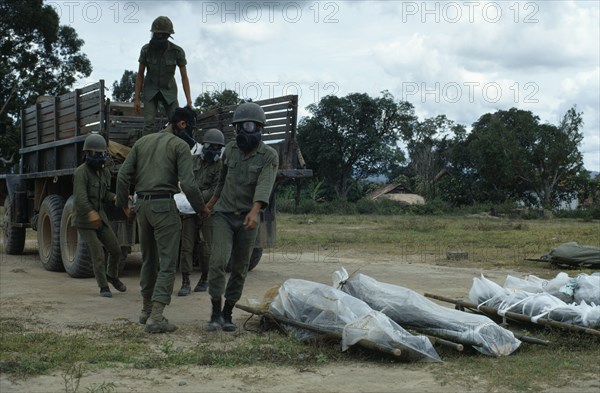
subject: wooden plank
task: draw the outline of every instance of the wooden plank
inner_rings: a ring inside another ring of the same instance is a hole
[[[289,101],[286,101],[286,102],[279,104],[268,106],[263,107],[263,110],[266,112],[285,111],[293,109],[290,107],[291,105]]]
[[[101,86],[103,82],[103,80],[98,81],[100,82],[96,82],[92,84],[91,84],[80,89],[81,90],[81,94],[86,94],[95,90],[97,90],[101,89]]]
[[[100,117],[98,113],[96,113],[86,117],[82,117],[80,114],[79,118],[80,118],[78,123],[80,127],[94,123],[95,123],[100,121]]]
[[[59,102],[59,109],[62,110],[69,108],[74,108],[75,100],[75,94],[71,94],[70,96],[64,99],[61,99]]]
[[[101,95],[100,92],[96,92],[89,95],[80,97],[80,101],[78,105],[79,110],[81,111],[85,110],[89,108],[93,108],[98,111],[101,111],[98,107],[100,100]]]
[[[101,113],[100,112],[97,107],[98,106],[94,106],[84,110],[80,110],[79,113],[80,118],[86,118],[92,115],[98,115]]]

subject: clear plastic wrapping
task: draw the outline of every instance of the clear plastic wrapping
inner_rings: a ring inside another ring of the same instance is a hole
[[[297,279],[289,279],[280,288],[278,294],[271,303],[269,311],[273,315],[300,322],[322,330],[326,332],[334,332],[342,335],[342,349],[344,350],[362,340],[368,340],[384,348],[406,350],[410,354],[408,360],[435,361],[441,361],[438,355],[428,338],[423,336],[414,336],[383,314],[370,308],[365,302],[332,287],[323,284]]]
[[[397,285],[382,283],[368,276],[361,274],[355,274],[349,277],[346,270],[342,268],[333,274],[334,287],[341,285],[341,290],[367,303],[370,307],[383,313],[403,327],[424,331],[432,335],[436,335],[460,343],[469,343],[478,351],[489,356],[499,356],[508,355],[515,351],[521,343],[510,331],[499,326],[486,316],[462,312],[441,306],[429,300],[423,296],[409,289]]]

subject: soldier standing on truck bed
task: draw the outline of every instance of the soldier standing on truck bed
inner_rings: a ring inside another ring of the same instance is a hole
[[[116,206],[127,206],[130,184],[134,182],[137,195],[135,206],[143,262],[140,274],[140,282],[143,306],[139,320],[145,327],[145,332],[154,333],[172,332],[178,329],[174,324],[170,324],[163,314],[164,307],[170,303],[174,284],[176,265],[181,233],[181,222],[176,204],[173,197],[179,191],[178,180],[194,211],[205,217],[209,214],[193,176],[193,166],[189,143],[191,130],[195,125],[195,113],[189,108],[176,108],[166,128],[159,132],[142,137],[135,143],[120,169],[117,177]]]
[[[177,85],[175,79],[176,66],[179,67],[183,88],[186,99],[186,106],[192,107],[190,87],[186,66],[187,63],[184,50],[168,40],[174,32],[171,20],[165,16],[159,16],[153,22],[151,27],[152,37],[149,43],[143,46],[140,53],[138,70],[135,87],[134,108],[136,113],[140,113],[140,94],[143,88],[144,114],[144,127],[142,136],[156,131],[154,124],[159,104],[163,105],[169,119],[175,109],[179,106],[177,98]]]
[[[193,253],[199,230],[202,235],[202,241],[200,247],[201,252],[200,259],[201,276],[193,292],[205,292],[208,287],[208,280],[209,262],[213,240],[213,217],[209,216],[201,220],[196,215],[182,215],[182,233],[180,257],[180,261],[182,276],[182,286],[177,296],[186,296],[191,293],[190,274],[193,269]],[[221,167],[221,154],[224,144],[224,135],[220,130],[213,128],[205,132],[202,140],[203,144],[199,152],[193,155],[194,163],[194,177],[204,200],[208,201],[213,195],[216,188]]]
[[[102,203],[109,203],[114,204],[117,195],[109,191],[111,180],[110,171],[105,167],[107,143],[103,137],[96,133],[92,133],[85,139],[83,149],[85,157],[85,163],[79,166],[74,173],[73,193],[74,197],[73,222],[77,229],[79,234],[86,244],[92,261],[94,274],[102,297],[113,297],[107,283],[111,283],[119,292],[126,292],[126,287],[118,278],[121,249],[115,234],[112,229]],[[106,265],[103,247],[109,252],[108,264]]]
[[[236,108],[232,122],[237,133],[236,140],[228,143],[224,150],[222,158],[223,165],[215,193],[207,205],[210,210],[214,206],[215,213],[213,234],[214,240],[209,266],[209,293],[211,297],[212,311],[207,330],[212,331],[221,328],[225,331],[235,331],[237,327],[232,321],[232,313],[234,306],[241,296],[249,265],[249,260],[254,247],[259,225],[259,214],[267,205],[276,177],[279,161],[277,152],[262,141],[262,132],[266,123],[266,117],[262,108],[257,103],[243,103]],[[232,270],[227,284],[225,269],[231,255],[232,261]],[[225,298],[224,306],[222,299],[223,294]]]

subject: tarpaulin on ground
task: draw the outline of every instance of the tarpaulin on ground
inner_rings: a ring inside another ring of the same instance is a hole
[[[509,355],[517,349],[521,342],[514,336],[512,332],[499,326],[486,316],[468,313],[443,307],[429,300],[423,296],[409,289],[399,286],[380,282],[363,274],[354,274],[349,277],[347,271],[342,268],[334,273],[333,277],[334,285],[343,291],[367,303],[371,308],[382,312],[403,327],[418,330],[434,336],[440,336],[459,343],[473,343],[476,350],[488,356],[498,356]]]
[[[332,287],[322,284],[299,279],[288,279],[279,289],[278,294],[271,303],[268,311],[275,317],[281,317],[303,323],[327,332],[336,332],[342,334],[342,349],[344,350],[362,340],[367,340],[390,349],[408,350],[411,355],[409,360],[432,361],[441,361],[438,355],[428,338],[423,336],[415,336],[408,332],[382,313],[371,309],[365,302]]]
[[[591,246],[581,245],[575,242],[569,242],[560,245],[549,253],[541,257],[541,260],[547,261],[555,265],[568,266],[573,266],[595,268],[600,268],[600,248]]]

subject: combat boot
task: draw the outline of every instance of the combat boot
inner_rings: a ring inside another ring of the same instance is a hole
[[[237,328],[237,327],[232,321],[232,312],[235,305],[235,303],[227,300],[225,300],[225,301],[222,313],[224,322],[223,323],[222,327],[223,331],[230,332],[234,332]]]
[[[194,292],[203,292],[207,291],[208,287],[208,282],[206,278],[205,277],[201,277],[194,289]]]
[[[207,326],[207,331],[215,331],[219,329],[223,324],[223,318],[221,310],[222,304],[222,299],[219,295],[218,297],[211,297],[212,311],[210,320]]]
[[[109,276],[107,276],[107,281],[116,289],[120,292],[125,292],[127,289],[124,283],[119,280],[118,278],[114,278]]]
[[[174,332],[178,328],[173,324],[169,323],[167,319],[163,316],[163,312],[165,304],[158,302],[154,301],[152,304],[152,311],[146,323],[145,330],[148,333],[157,333]]]
[[[182,286],[177,295],[180,296],[186,296],[190,295],[191,291],[190,282],[190,273],[186,272],[182,272]]]
[[[150,297],[143,297],[143,307],[139,317],[139,323],[142,324],[146,324],[147,321],[152,311],[152,302]]]

